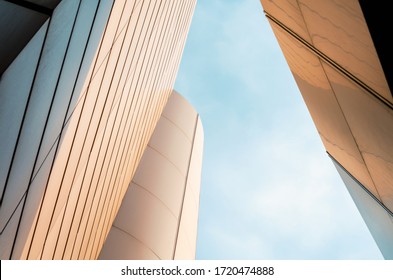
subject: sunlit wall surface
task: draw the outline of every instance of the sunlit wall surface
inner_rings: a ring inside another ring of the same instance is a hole
[[[377,202],[376,206],[381,207],[381,211],[370,210],[368,216],[365,220],[384,257],[393,259],[393,214],[393,98],[389,85],[393,82],[388,80],[390,71],[386,67],[387,63],[380,63],[384,50],[376,48],[369,30],[371,18],[367,22],[362,9],[370,9],[377,6],[365,4],[371,1],[345,0],[336,1],[330,0],[261,0],[262,5],[315,124],[326,149],[333,160],[365,189],[358,188],[357,192],[362,191]],[[382,239],[380,234],[373,234],[381,228],[385,233]],[[364,218],[367,207],[362,207],[361,213]],[[353,195],[352,188],[348,187],[356,203],[357,197]],[[370,224],[371,219],[378,222]],[[347,185],[350,180],[344,180]]]
[[[195,0],[168,0],[164,1],[146,0],[123,0],[10,1],[0,1],[2,50],[6,50],[10,54],[1,53],[0,108],[0,230],[0,259],[93,259],[97,258],[144,151],[171,93],[195,5]]]
[[[156,127],[130,185],[99,257],[101,259],[195,259],[200,184],[203,146],[203,131],[200,119],[197,113],[185,99],[174,92],[171,96]]]

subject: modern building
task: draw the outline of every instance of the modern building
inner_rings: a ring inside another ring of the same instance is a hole
[[[22,1],[0,0],[0,138],[0,259],[97,259],[101,253],[101,258],[156,258],[160,259],[191,258],[195,256],[196,232],[203,137],[199,116],[183,98],[173,91],[173,87],[196,2],[195,0],[66,0]],[[110,250],[112,246],[122,247],[122,251]]]
[[[393,259],[393,97],[391,89],[393,84],[391,52],[392,46],[387,29],[390,13],[386,5],[374,1],[360,0],[261,0],[262,6],[299,88],[327,152],[336,167],[383,255],[387,259]]]
[[[103,248],[98,259],[194,259],[196,250],[196,240],[199,200],[203,145],[203,130],[199,115],[183,97],[174,92],[170,97],[145,151],[123,200],[123,202],[113,223]],[[158,233],[161,238],[156,238]]]

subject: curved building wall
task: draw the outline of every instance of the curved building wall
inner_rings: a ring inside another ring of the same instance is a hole
[[[387,61],[380,61],[381,48],[376,49],[371,30],[382,32],[383,30],[370,29],[369,21],[364,17],[365,12],[375,13],[379,20],[384,7],[371,1],[345,0],[338,1],[284,0],[273,1],[261,0],[264,10],[312,117],[327,152],[331,156],[341,175],[383,254],[387,258],[392,258],[393,228],[393,96],[389,86],[391,73],[384,71],[383,65],[392,65]],[[376,11],[366,11],[373,6]],[[356,180],[344,179],[348,177]]]
[[[32,38],[4,72],[0,81],[0,215],[0,259],[96,259],[150,137],[172,90],[196,0],[157,1],[151,0],[84,1],[80,0],[67,0],[59,3]]]
[[[100,255],[99,259],[195,259],[199,200],[199,196],[203,149],[203,130],[199,116],[187,101],[174,91],[167,104],[144,153],[139,166],[125,196]]]

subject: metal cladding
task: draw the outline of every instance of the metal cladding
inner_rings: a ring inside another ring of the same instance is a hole
[[[13,24],[14,35],[3,47],[8,53],[1,57],[0,104],[0,227],[0,259],[97,259],[120,206],[172,91],[194,9],[196,0],[172,0],[160,1],[148,0],[84,1],[80,0],[60,1],[0,1],[2,37]]]
[[[370,33],[376,26],[372,16],[378,17],[378,13],[383,7],[370,1],[346,0],[337,1],[327,0],[281,0],[275,1],[261,0],[264,10],[315,124],[326,150],[336,166],[376,242],[385,258],[393,259],[393,148],[393,97],[390,87],[392,81],[388,80],[391,76],[386,61],[382,60],[387,51],[380,47],[382,43],[374,44],[374,34]],[[389,41],[387,33],[385,39]]]
[[[175,92],[171,95],[146,149],[107,238],[99,258],[101,259],[194,259],[196,250],[196,229],[198,214],[203,145],[203,131],[199,115],[183,97]],[[158,232],[161,238],[156,238]]]

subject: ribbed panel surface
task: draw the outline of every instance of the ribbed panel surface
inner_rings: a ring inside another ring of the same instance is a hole
[[[0,259],[96,259],[115,217],[121,202],[172,89],[195,5],[195,1],[172,0],[160,1],[150,0],[84,1],[70,0],[60,2],[47,21],[39,30],[3,74],[0,84],[0,165],[0,193],[1,197],[0,220]]]

